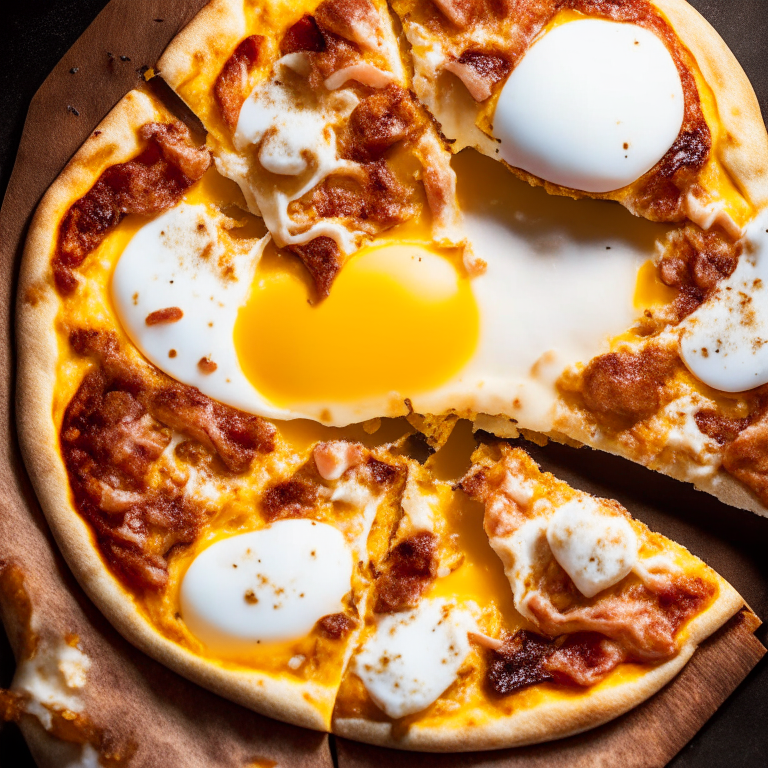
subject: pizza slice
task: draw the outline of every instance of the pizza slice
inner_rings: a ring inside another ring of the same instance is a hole
[[[401,603],[373,601],[336,704],[333,729],[339,734],[387,746],[432,751],[460,751],[508,747],[564,737],[601,724],[647,699],[681,670],[699,644],[744,606],[743,600],[724,580],[682,547],[649,530],[615,501],[594,498],[539,470],[526,452],[502,442],[478,448],[460,490],[422,488],[418,507],[434,509],[436,538],[430,570],[425,566],[425,550],[411,546],[409,559],[403,560],[403,543],[396,540],[387,560],[399,571]],[[405,511],[402,524],[409,530],[414,525]],[[417,521],[429,519],[420,511]],[[419,573],[418,590],[412,588]]]
[[[169,46],[158,64],[160,74],[201,119],[209,132],[208,142],[221,173],[239,183],[251,212],[262,216],[277,245],[298,255],[312,275],[319,297],[326,297],[345,259],[373,236],[400,225],[411,239],[415,235],[443,246],[456,247],[462,243],[455,197],[455,180],[443,142],[429,115],[411,93],[407,70],[386,4],[369,0],[326,0],[320,3],[267,2],[254,9],[236,0],[211,2]]]
[[[402,21],[415,63],[414,89],[440,123],[455,152],[469,145],[500,161],[531,184],[544,185],[550,193],[618,200],[635,214],[659,221],[693,221],[706,230],[718,225],[736,239],[755,208],[765,203],[765,171],[757,172],[750,156],[766,149],[757,102],[749,82],[728,49],[707,23],[684,0],[632,0],[620,3],[580,0],[492,4],[479,0],[442,0],[432,3],[397,0],[392,4]]]

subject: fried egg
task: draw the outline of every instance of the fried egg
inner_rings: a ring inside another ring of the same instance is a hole
[[[432,244],[427,225],[411,224],[393,230],[357,252],[345,266],[326,299],[318,301],[302,264],[268,240],[238,236],[238,229],[209,202],[183,203],[142,227],[125,248],[112,275],[112,297],[122,325],[139,350],[160,369],[217,400],[252,413],[279,419],[308,418],[337,426],[414,411],[504,414],[544,431],[550,427],[556,397],[555,382],[566,367],[607,350],[611,338],[627,330],[643,309],[635,300],[641,267],[653,257],[655,242],[667,228],[634,217],[615,204],[549,197],[543,190],[531,188],[471,149],[454,158],[465,231],[477,256],[487,264],[483,275],[468,275],[459,249],[439,249]]]

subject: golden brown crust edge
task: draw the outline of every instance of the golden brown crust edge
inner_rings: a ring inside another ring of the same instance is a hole
[[[750,81],[734,54],[709,22],[685,0],[653,0],[654,5],[666,16],[679,38],[695,58],[704,78],[714,93],[721,122],[728,138],[720,146],[720,159],[740,190],[755,208],[761,209],[768,205],[768,137],[758,101]]]
[[[509,717],[474,724],[470,727],[436,728],[423,728],[414,723],[404,735],[397,735],[391,723],[367,721],[362,719],[338,719],[334,721],[333,732],[346,738],[391,748],[430,752],[458,752],[483,751],[529,745],[558,739],[577,734],[608,722],[646,701],[677,675],[689,660],[700,643],[715,632],[743,607],[744,601],[730,585],[718,576],[720,593],[709,609],[695,618],[686,629],[686,639],[679,653],[667,662],[630,681],[588,692],[587,697],[578,699],[564,698],[514,713]]]
[[[58,446],[60,441],[52,418],[57,372],[58,340],[53,328],[61,301],[53,286],[50,265],[61,215],[88,190],[105,167],[131,159],[140,150],[135,128],[159,118],[168,120],[172,117],[141,92],[131,91],[117,104],[83,145],[45,195],[32,220],[23,256],[18,289],[17,316],[18,371],[16,403],[18,432],[23,458],[42,508],[57,543],[75,577],[96,606],[130,643],[176,672],[236,702],[268,716],[318,730],[328,730],[329,722],[305,696],[324,701],[323,708],[329,711],[336,692],[276,679],[264,674],[228,669],[195,655],[160,635],[141,615],[129,593],[117,581],[98,554],[90,528],[75,509],[70,494],[67,473]]]

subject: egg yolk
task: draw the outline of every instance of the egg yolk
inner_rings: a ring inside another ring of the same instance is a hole
[[[315,303],[306,270],[292,257],[273,252],[262,257],[248,300],[239,313],[234,332],[236,350],[245,375],[263,396],[280,406],[314,402],[344,402],[389,395],[404,398],[439,387],[457,373],[471,357],[479,336],[479,311],[467,277],[460,275],[451,260],[418,243],[391,242],[361,249],[341,268],[328,297]]]

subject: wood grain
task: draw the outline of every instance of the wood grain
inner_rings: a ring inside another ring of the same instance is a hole
[[[31,103],[13,173],[0,212],[0,429],[4,438],[0,443],[0,558],[22,564],[38,621],[60,632],[75,632],[94,663],[88,711],[98,712],[97,723],[109,729],[116,739],[130,740],[137,746],[131,765],[140,768],[224,768],[276,763],[293,768],[331,768],[331,755],[327,737],[267,720],[208,693],[143,656],[118,636],[83,595],[56,551],[19,458],[13,423],[13,329],[14,281],[28,222],[43,193],[93,128],[124,93],[139,83],[142,67],[152,66],[169,40],[205,2],[201,0],[112,0],[49,76]],[[428,768],[548,766],[646,768],[665,765],[688,741],[749,672],[766,651],[753,635],[754,625],[743,619],[733,620],[701,647],[681,674],[648,703],[608,725],[578,737],[537,747],[471,755],[415,755],[337,740],[337,761],[340,768],[362,768],[383,763]],[[28,723],[24,733],[33,740],[33,753],[41,766],[61,766],[61,753]],[[15,605],[0,597],[0,614],[12,637],[19,637]]]

